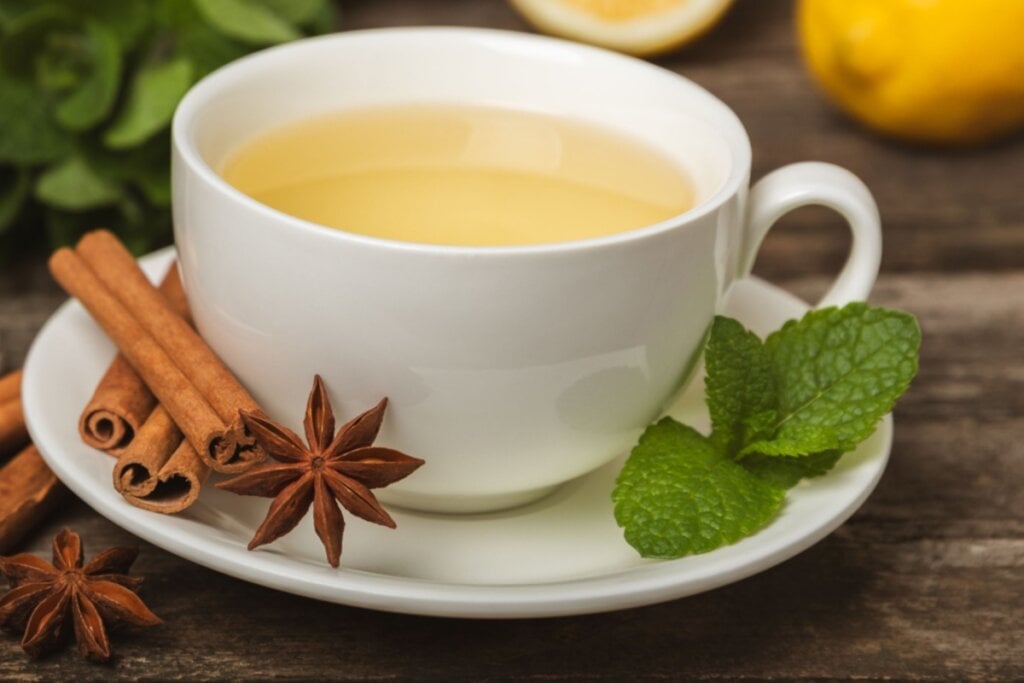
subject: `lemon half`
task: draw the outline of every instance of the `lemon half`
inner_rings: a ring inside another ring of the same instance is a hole
[[[648,56],[669,51],[694,39],[714,25],[731,5],[732,0],[511,0],[514,7],[532,24],[546,33],[593,44],[640,56]]]

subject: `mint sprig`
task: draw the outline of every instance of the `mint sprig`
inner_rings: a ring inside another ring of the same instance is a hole
[[[621,471],[612,495],[617,523],[624,528],[625,539],[645,557],[670,558],[709,551],[755,533],[775,518],[785,499],[785,491],[804,478],[825,475],[843,455],[869,436],[917,373],[921,332],[913,315],[856,302],[843,307],[816,310],[788,323],[763,341],[736,321],[719,315],[713,323],[705,354],[705,394],[713,426],[709,437],[668,417],[647,428]]]
[[[330,30],[336,3],[325,0],[0,0],[0,260],[32,240],[46,239],[52,247],[74,242],[82,231],[100,225],[111,226],[134,251],[143,252],[170,241],[170,122],[180,98],[197,80],[219,66],[262,47]]]

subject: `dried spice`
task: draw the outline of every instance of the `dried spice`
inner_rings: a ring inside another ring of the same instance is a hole
[[[24,445],[28,440],[28,435],[20,396],[22,373],[20,369],[0,378],[0,459]]]
[[[66,489],[49,468],[34,445],[30,445],[0,467],[0,553],[4,553],[14,546],[57,506],[66,493]]]
[[[96,661],[108,661],[111,653],[106,627],[125,623],[137,626],[151,626],[162,622],[136,594],[142,579],[126,574],[139,553],[136,548],[117,547],[104,550],[83,566],[83,552],[79,535],[65,528],[53,540],[53,564],[28,553],[0,558],[0,571],[9,581],[11,590],[0,599],[0,628],[8,632],[23,633],[21,646],[30,656],[39,656],[60,644],[69,632],[68,621],[72,626],[79,650],[86,658]]]
[[[138,433],[143,424],[156,407],[157,400],[125,356],[118,353],[110,364],[81,415],[79,423],[79,433],[85,443],[116,457],[120,456]],[[174,312],[186,319],[190,319],[189,307],[183,288],[176,263],[172,263],[161,284],[159,290]]]
[[[218,484],[220,488],[240,494],[274,498],[267,515],[247,547],[251,550],[289,533],[313,505],[315,529],[325,548],[328,560],[333,567],[339,566],[344,522],[338,503],[355,515],[371,522],[394,528],[396,523],[380,505],[370,489],[384,487],[407,476],[422,465],[424,461],[392,449],[372,446],[381,426],[387,404],[387,399],[342,426],[335,436],[335,420],[323,380],[317,374],[307,405],[304,423],[308,446],[292,431],[254,412],[242,412],[246,426],[261,447],[278,462],[259,465],[236,477]]]
[[[109,231],[97,230],[84,235],[74,249],[60,248],[49,259],[50,270],[56,281],[71,295],[76,297],[108,335],[131,366],[171,416],[177,426],[210,468],[218,471],[236,473],[266,459],[266,455],[246,432],[238,411],[259,411],[259,406],[214,352],[182,316],[173,310],[167,298],[153,286],[124,245]]]

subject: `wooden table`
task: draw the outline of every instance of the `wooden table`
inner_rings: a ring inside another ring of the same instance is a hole
[[[705,42],[659,62],[699,82],[732,106],[746,123],[754,145],[755,177],[790,161],[818,159],[839,163],[858,173],[876,193],[884,221],[885,255],[874,302],[911,310],[925,330],[920,376],[897,410],[893,458],[879,487],[860,512],[830,537],[785,564],[731,586],[666,604],[609,614],[545,620],[479,622],[392,615],[315,602],[227,578],[143,543],[137,569],[148,578],[144,596],[166,625],[114,641],[118,659],[110,669],[85,664],[72,648],[40,662],[28,662],[12,638],[0,638],[0,679],[26,680],[95,677],[430,679],[640,680],[645,679],[891,678],[1024,678],[1024,168],[1024,138],[983,151],[950,153],[906,148],[873,138],[826,106],[803,73],[796,51],[789,3],[744,0]],[[818,293],[844,257],[848,238],[839,219],[823,210],[804,209],[787,216],[769,238],[756,271],[808,297]],[[465,24],[527,30],[502,0],[364,0],[343,4],[345,28],[406,24]],[[9,368],[20,363],[33,335],[63,297],[49,281],[40,259],[5,270],[0,278],[0,349]],[[66,505],[24,548],[43,553],[57,528],[69,524],[82,532],[91,548],[139,542],[77,501]]]

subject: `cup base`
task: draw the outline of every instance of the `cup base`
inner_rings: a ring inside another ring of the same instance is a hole
[[[543,498],[557,489],[559,484],[504,494],[472,495],[445,495],[414,493],[395,490],[383,490],[375,491],[376,497],[386,504],[421,512],[448,514],[468,514],[494,512],[522,506]]]

